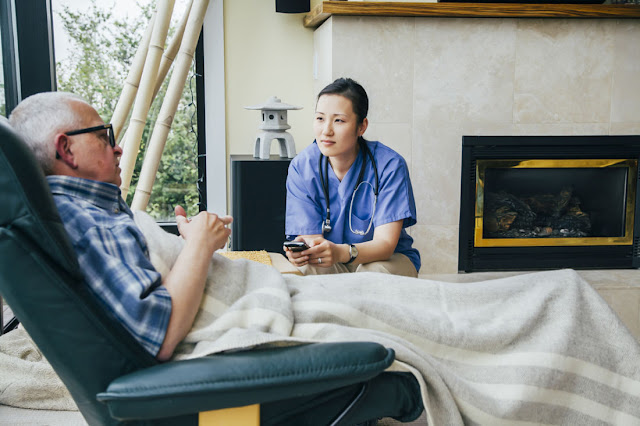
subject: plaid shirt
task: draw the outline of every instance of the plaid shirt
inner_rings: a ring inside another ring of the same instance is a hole
[[[172,308],[170,295],[162,283],[162,278],[150,262],[146,240],[134,221],[132,212],[121,197],[119,188],[113,184],[66,176],[48,176],[47,179],[62,220],[77,254],[80,267],[91,291],[101,303],[140,343],[150,353],[155,356],[160,349],[166,333]]]

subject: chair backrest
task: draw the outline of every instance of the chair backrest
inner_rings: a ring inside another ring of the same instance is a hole
[[[69,390],[83,415],[90,424],[117,424],[108,414],[106,406],[96,401],[96,394],[104,390],[112,380],[124,374],[157,363],[117,321],[107,315],[88,291],[79,269],[77,259],[59,216],[46,180],[31,151],[7,123],[0,121],[0,193],[3,197],[0,212],[0,293]]]

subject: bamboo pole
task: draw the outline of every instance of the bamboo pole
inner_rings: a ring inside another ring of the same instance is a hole
[[[174,36],[163,54],[156,80],[156,84],[152,98],[150,103],[152,104],[158,93],[175,58],[177,52],[181,43],[189,13],[192,5],[192,0],[191,0],[185,9],[183,16],[176,29]],[[122,117],[118,116],[118,119],[121,120],[117,133],[114,133],[117,141],[124,122],[130,110],[138,88],[139,83],[145,56],[146,56],[149,42],[149,37],[147,37],[146,44],[139,66],[140,70],[135,81],[135,89],[131,95],[131,97],[126,107],[126,112]],[[119,144],[123,147],[127,137],[125,132]],[[137,63],[139,51],[137,52],[132,65],[132,70]],[[150,28],[147,28],[150,37],[151,33]],[[112,123],[115,129],[114,119],[112,117]],[[116,110],[117,110],[121,100],[119,100]],[[155,19],[155,11],[152,18]],[[114,111],[114,117],[117,115]]]
[[[144,33],[128,74],[122,91],[115,108],[111,120],[115,138],[117,141],[119,137],[136,95],[139,86],[144,64],[146,58],[156,15],[155,10]]]
[[[128,130],[120,163],[122,169],[121,174],[122,181],[121,185],[122,197],[126,200],[134,168],[136,159],[150,106],[161,57],[163,53],[175,0],[158,0],[157,15],[152,34],[146,59],[141,78],[140,93],[136,97]]]
[[[191,0],[186,8],[182,18],[171,41],[163,54],[156,80],[156,84],[151,101],[152,104],[158,93],[175,58],[177,52],[181,43],[192,2]],[[148,28],[146,34],[141,43],[146,43],[141,60],[138,63],[138,55],[140,50],[137,52],[133,62],[132,71],[136,65],[139,69],[135,82],[133,79],[130,85],[134,90],[129,89],[132,93],[127,93],[128,98],[126,106],[122,108],[124,114],[117,116],[119,126],[115,135],[117,141],[124,122],[129,112],[137,91],[144,62],[147,53],[150,35],[151,35],[151,28]],[[123,146],[126,139],[126,131],[119,145]],[[114,119],[112,117],[112,123],[115,129]],[[151,19],[155,19],[155,11]],[[116,108],[116,112],[120,103],[120,99]],[[117,113],[114,112],[114,118]]]
[[[187,24],[176,63],[167,90],[166,94],[148,145],[140,176],[132,204],[132,210],[145,210],[147,206],[162,154],[171,126],[188,74],[195,52],[209,0],[195,0]]]
[[[193,0],[191,0],[185,9],[185,11],[176,29],[174,36],[166,48],[161,61],[154,91],[153,100],[156,97],[178,52],[182,42],[187,22],[189,17],[193,2]]]

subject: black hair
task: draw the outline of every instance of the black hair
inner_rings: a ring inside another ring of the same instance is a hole
[[[329,95],[333,94],[343,96],[351,101],[354,113],[356,114],[358,120],[358,124],[361,124],[367,116],[369,103],[367,94],[364,88],[357,82],[350,78],[338,78],[323,89],[322,89],[318,95],[318,99],[323,95]]]

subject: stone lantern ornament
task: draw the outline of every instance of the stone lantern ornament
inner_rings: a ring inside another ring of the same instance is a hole
[[[268,99],[266,103],[259,105],[245,107],[245,109],[262,111],[262,122],[259,128],[262,132],[258,133],[255,143],[254,152],[254,157],[266,160],[270,158],[270,148],[272,140],[278,140],[280,147],[280,158],[292,158],[296,155],[293,137],[286,130],[292,128],[287,122],[287,111],[303,109],[300,107],[282,103],[279,98],[273,96]]]

